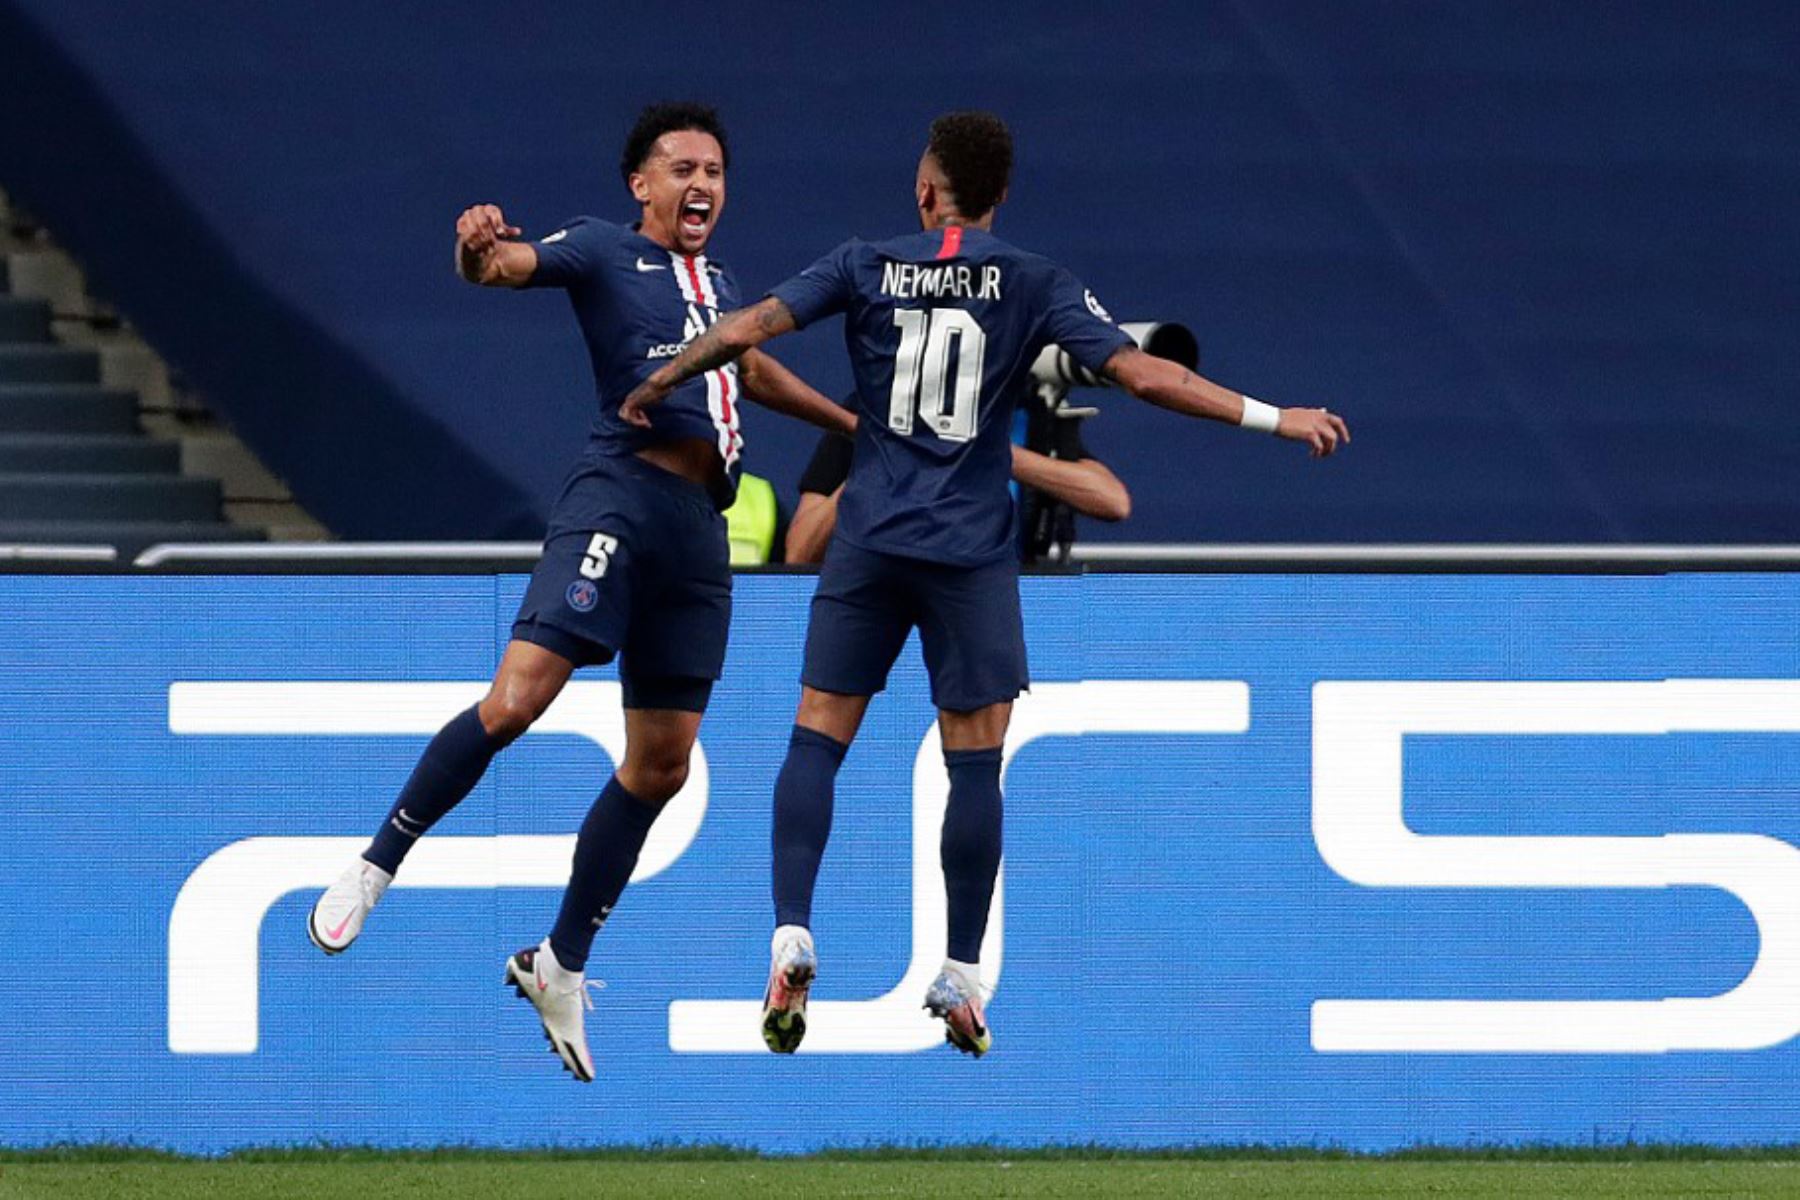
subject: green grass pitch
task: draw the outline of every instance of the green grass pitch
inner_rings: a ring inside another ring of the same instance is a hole
[[[187,1159],[141,1151],[74,1148],[0,1153],[0,1198],[88,1198],[289,1197],[480,1198],[525,1194],[536,1200],[607,1197],[906,1197],[940,1195],[977,1198],[1102,1196],[1109,1197],[1583,1197],[1800,1196],[1800,1147],[1732,1151],[1702,1148],[1621,1147],[1595,1150],[1417,1151],[1382,1157],[1246,1149],[1182,1154],[1111,1155],[1100,1151],[879,1151],[781,1159],[722,1151],[485,1153],[469,1151],[403,1153],[321,1150],[248,1152],[223,1159]]]

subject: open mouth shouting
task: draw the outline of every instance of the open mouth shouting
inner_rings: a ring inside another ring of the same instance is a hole
[[[684,202],[678,212],[678,227],[686,240],[701,241],[708,235],[713,221],[714,205],[712,198],[703,196],[693,196]]]

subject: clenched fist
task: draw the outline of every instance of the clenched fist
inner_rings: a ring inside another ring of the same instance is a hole
[[[456,229],[459,246],[466,252],[484,257],[492,252],[500,241],[518,237],[522,231],[517,227],[508,224],[500,208],[491,204],[480,204],[467,209],[457,218]]]

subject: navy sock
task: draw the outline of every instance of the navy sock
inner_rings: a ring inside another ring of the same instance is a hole
[[[951,785],[941,838],[941,860],[946,881],[948,908],[948,958],[970,964],[978,963],[1002,851],[1003,806],[1000,785],[1002,750],[998,748],[944,752]]]
[[[583,971],[595,936],[611,912],[637,864],[641,848],[660,811],[629,793],[615,776],[609,780],[584,819],[576,845],[570,881],[549,940],[557,961],[568,971]]]
[[[380,830],[364,854],[365,860],[393,874],[419,837],[464,799],[482,777],[495,754],[509,742],[491,737],[481,724],[476,707],[472,706],[448,722],[427,746]]]
[[[788,753],[777,779],[774,792],[772,842],[772,886],[778,926],[792,924],[810,928],[813,889],[828,839],[833,812],[835,777],[849,746],[817,731],[795,725],[791,735]]]

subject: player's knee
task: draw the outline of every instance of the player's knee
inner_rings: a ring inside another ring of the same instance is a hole
[[[643,755],[626,765],[621,780],[632,794],[645,803],[660,807],[674,797],[687,782],[690,768],[688,754],[660,753]]]
[[[497,689],[481,702],[478,712],[482,725],[490,737],[506,742],[511,742],[526,732],[542,713],[546,705],[537,702],[536,698],[520,691],[508,689]]]

